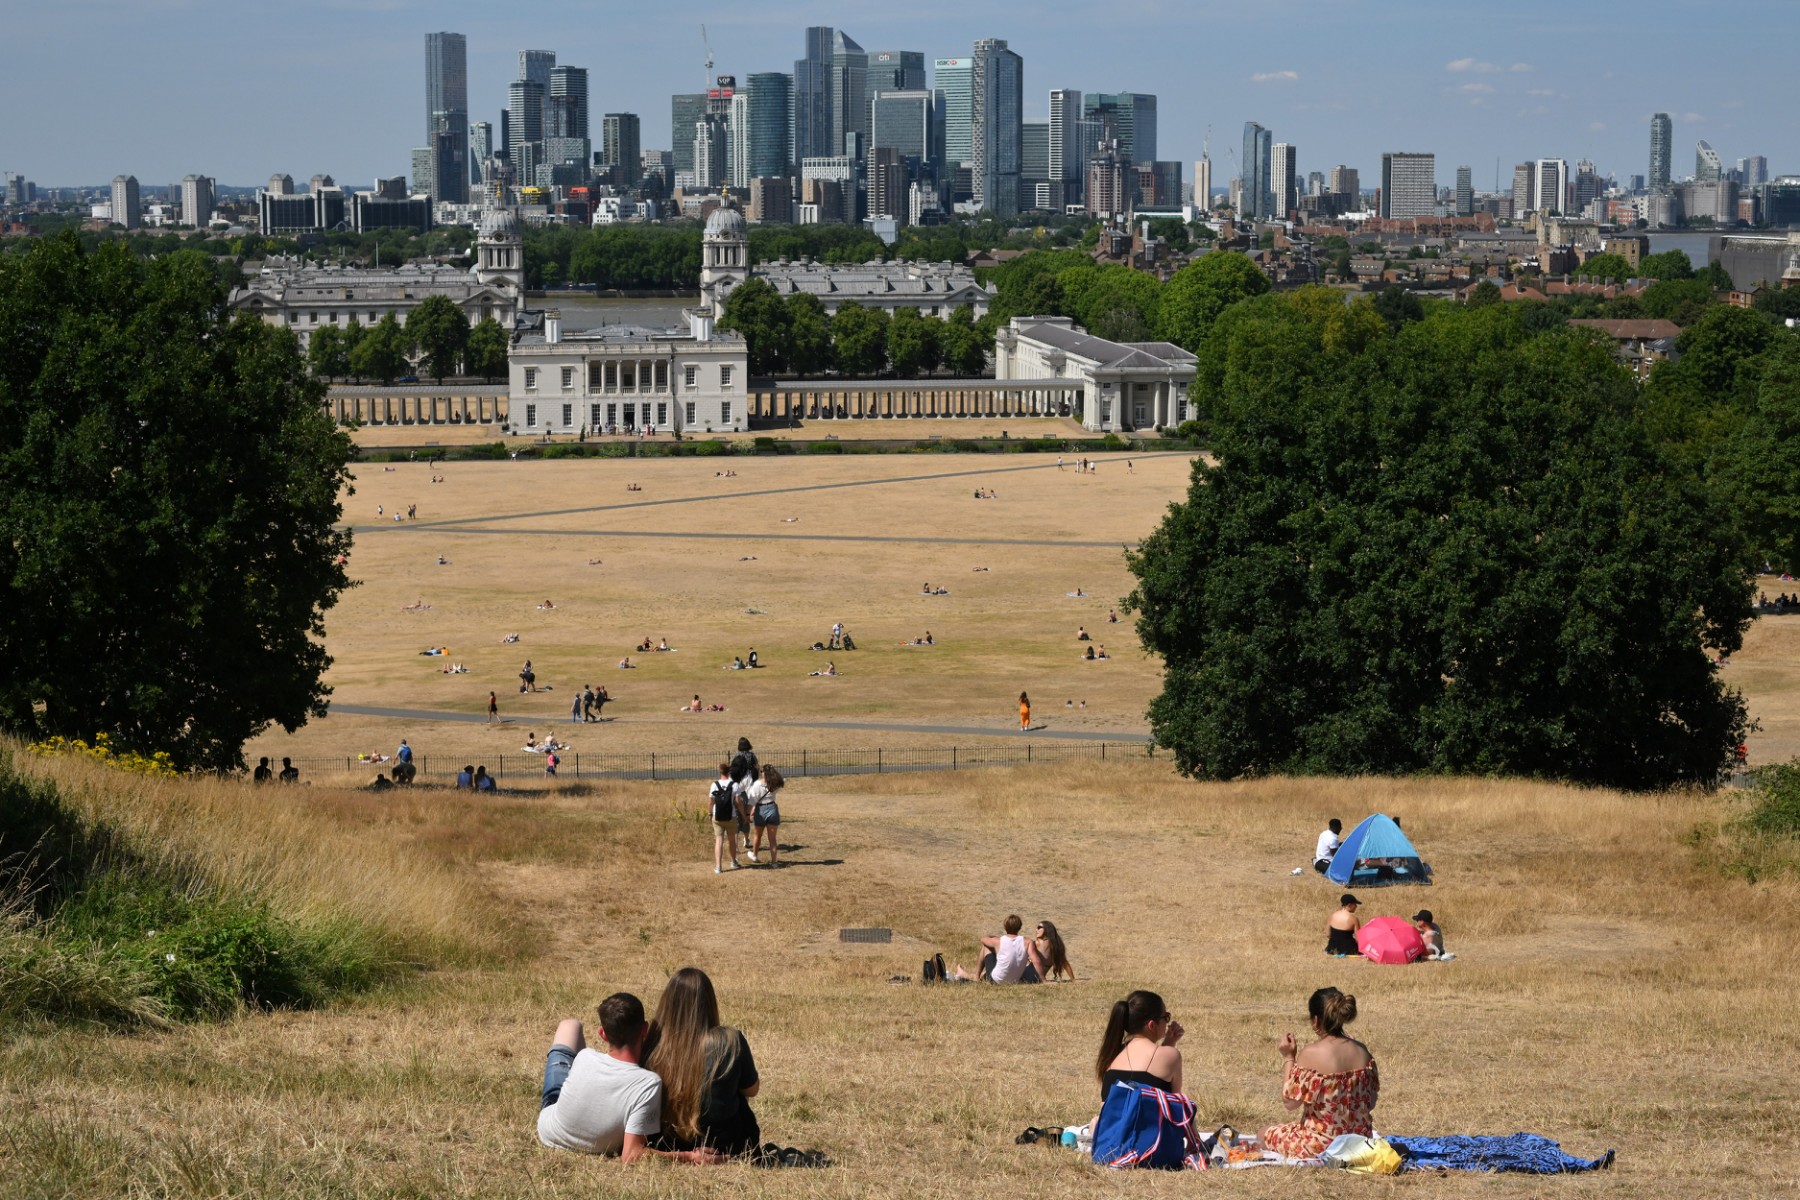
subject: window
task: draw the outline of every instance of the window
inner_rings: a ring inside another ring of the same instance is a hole
[[[626,360],[620,364],[620,390],[629,392],[637,390],[636,375],[636,360]]]
[[[609,360],[605,365],[604,371],[605,391],[616,391],[618,387],[618,363]]]
[[[573,405],[565,403],[562,407],[562,424],[565,428],[573,426]]]
[[[604,389],[604,376],[603,365],[599,362],[589,362],[588,367],[588,391],[597,392]]]
[[[309,313],[309,324],[318,324],[318,315],[316,311]]]
[[[722,365],[720,369],[720,385],[722,390],[729,390],[732,385],[733,367],[730,365]]]
[[[575,369],[569,366],[561,367],[561,387],[564,392],[572,391],[574,386]]]
[[[698,367],[691,364],[684,367],[684,387],[692,389],[697,387]]]
[[[533,367],[528,367],[524,369],[524,386],[527,391],[533,391],[537,390],[537,368]]]
[[[536,415],[538,407],[534,404],[526,404],[526,423],[527,427],[535,427],[537,423]]]
[[[696,407],[695,403],[690,401],[685,404],[685,426],[692,427],[696,422]]]
[[[597,431],[601,425],[601,421],[602,415],[601,411],[602,405],[597,404],[590,404],[588,424],[591,430]]]
[[[609,428],[615,425],[617,421],[617,404],[607,404],[605,407],[605,425]]]
[[[730,401],[724,401],[721,405],[721,423],[727,425],[731,424],[732,418],[732,407]]]
[[[654,367],[654,389],[659,392],[666,392],[669,386],[668,373],[668,364],[666,360],[657,360]]]
[[[658,427],[666,426],[668,422],[667,414],[668,406],[665,402],[656,404],[656,423]]]

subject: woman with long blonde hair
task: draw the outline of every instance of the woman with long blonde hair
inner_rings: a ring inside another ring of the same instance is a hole
[[[663,1140],[669,1149],[681,1150],[704,1146],[732,1156],[753,1152],[760,1144],[760,1128],[748,1101],[760,1091],[760,1081],[748,1043],[739,1030],[721,1024],[716,994],[708,976],[696,967],[684,967],[671,977],[658,1002],[644,1065],[661,1078],[663,1085]]]

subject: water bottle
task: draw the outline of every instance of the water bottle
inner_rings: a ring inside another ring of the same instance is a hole
[[[1084,1153],[1091,1154],[1093,1147],[1093,1124],[1089,1123],[1080,1127],[1077,1131],[1077,1140],[1076,1145],[1077,1149]]]
[[[1062,1146],[1069,1148],[1075,1148],[1078,1143],[1078,1130],[1075,1128],[1065,1128],[1062,1133],[1060,1141]]]

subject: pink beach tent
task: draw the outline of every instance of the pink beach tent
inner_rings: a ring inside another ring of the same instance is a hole
[[[1410,964],[1424,956],[1425,950],[1421,935],[1414,927],[1399,917],[1376,917],[1364,924],[1356,933],[1356,939],[1364,959],[1381,964],[1403,965]]]

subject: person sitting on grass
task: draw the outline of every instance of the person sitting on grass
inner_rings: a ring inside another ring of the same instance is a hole
[[[1454,953],[1447,953],[1444,949],[1442,931],[1435,922],[1433,914],[1430,909],[1420,909],[1411,919],[1420,934],[1425,947],[1425,956],[1419,961],[1449,961],[1456,957]]]
[[[1316,1041],[1300,1049],[1291,1031],[1283,1037],[1278,1050],[1285,1061],[1282,1094],[1285,1108],[1302,1112],[1300,1120],[1264,1129],[1260,1137],[1265,1147],[1289,1158],[1317,1158],[1334,1139],[1344,1134],[1372,1135],[1371,1113],[1379,1094],[1378,1069],[1367,1046],[1344,1035],[1343,1028],[1357,1017],[1356,999],[1332,986],[1315,990],[1308,1002],[1309,1018]]]
[[[1345,893],[1340,897],[1340,908],[1332,913],[1328,921],[1328,941],[1324,952],[1338,957],[1351,956],[1360,956],[1361,952],[1355,936],[1361,924],[1356,912],[1361,902],[1352,894]]]
[[[1101,1089],[1102,1103],[1117,1082],[1139,1084],[1171,1092],[1182,1092],[1182,1057],[1176,1046],[1185,1032],[1158,994],[1139,989],[1113,1004],[1096,1061],[1096,1073]]]
[[[466,789],[472,790],[474,786],[474,766],[470,764],[464,766],[459,772],[455,781],[454,787],[459,790]]]
[[[1029,983],[1042,983],[1042,975],[1032,960],[1030,944],[1021,934],[1022,920],[1017,914],[1011,914],[1003,921],[1003,934],[984,936],[979,940],[984,950],[977,978],[996,984]],[[956,970],[957,978],[966,978],[959,965]]]
[[[656,652],[668,652],[672,649],[668,643],[665,636],[660,641],[656,648]]]
[[[1084,642],[1091,640],[1084,626],[1078,626],[1078,631],[1076,636],[1076,640]]]
[[[293,766],[290,758],[284,757],[282,761],[282,768],[277,777],[279,782],[285,784],[297,783],[299,779],[299,770]]]
[[[1084,661],[1096,661],[1096,653],[1093,645],[1089,645],[1086,649],[1084,656]]]
[[[1327,871],[1334,856],[1341,845],[1342,824],[1338,818],[1333,818],[1328,821],[1327,828],[1321,832],[1316,842],[1313,866],[1316,872],[1322,875]]]
[[[838,674],[834,661],[830,661],[824,668],[808,673],[813,677],[830,677]]]
[[[1068,959],[1064,943],[1053,922],[1046,920],[1038,922],[1034,936],[1028,945],[1028,950],[1033,966],[1044,981],[1073,981],[1077,978]]]
[[[473,788],[477,793],[484,792],[497,792],[497,785],[495,779],[487,773],[485,765],[478,765],[473,776]]]
[[[686,966],[671,977],[656,1007],[654,1034],[646,1050],[645,1065],[663,1081],[663,1132],[657,1144],[677,1153],[698,1150],[728,1157],[745,1157],[757,1149],[761,1139],[760,1125],[748,1102],[760,1092],[760,1080],[751,1050],[742,1032],[722,1024],[715,989],[704,971]]]
[[[265,783],[273,781],[273,772],[270,766],[270,759],[266,756],[260,758],[258,764],[253,773],[253,783]]]
[[[586,1045],[581,1022],[570,1018],[559,1023],[546,1060],[537,1126],[539,1141],[547,1147],[597,1155],[615,1156],[630,1164],[653,1152],[682,1163],[713,1163],[721,1156],[705,1148],[674,1152],[649,1150],[649,1141],[661,1132],[664,1088],[661,1078],[639,1064],[650,1029],[641,1000],[628,993],[616,993],[599,1003],[597,1013],[607,1049],[604,1055]]]

